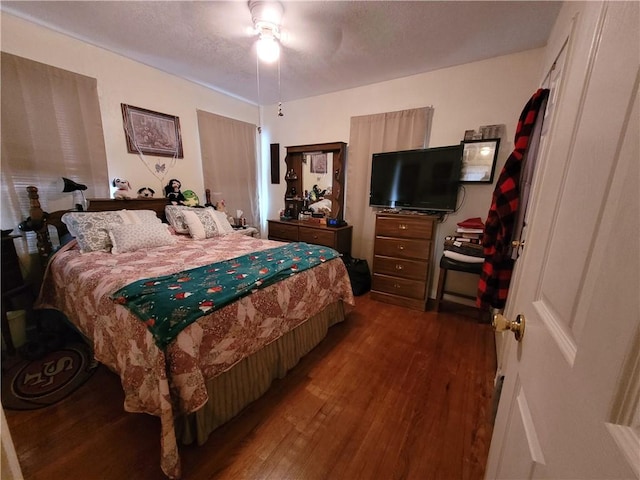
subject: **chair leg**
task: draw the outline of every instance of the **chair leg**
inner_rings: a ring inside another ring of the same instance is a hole
[[[436,298],[436,312],[440,312],[441,304],[443,299],[444,291],[446,280],[448,270],[441,267],[439,277]]]

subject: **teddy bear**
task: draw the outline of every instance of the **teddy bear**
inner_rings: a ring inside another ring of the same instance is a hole
[[[131,188],[130,184],[127,180],[119,178],[113,178],[112,185],[118,189],[114,193],[114,199],[125,199],[136,198],[136,196],[132,191],[131,193]]]
[[[141,187],[137,192],[138,199],[139,198],[150,198],[154,196],[155,192],[154,190],[149,187]]]
[[[186,200],[184,196],[181,191],[181,182],[176,179],[171,179],[168,183],[164,188],[165,192],[165,197],[174,205],[184,205]]]

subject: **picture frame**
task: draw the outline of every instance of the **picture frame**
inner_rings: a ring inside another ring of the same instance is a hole
[[[179,117],[125,104],[121,104],[126,143],[128,152],[166,157],[183,158],[183,151],[180,127]]]
[[[311,159],[310,166],[310,172],[314,174],[327,174],[327,153],[315,153],[310,155]]]
[[[463,146],[463,152],[462,171],[460,179],[461,183],[493,183],[494,174],[499,150],[500,138],[493,139],[472,140],[461,142]]]

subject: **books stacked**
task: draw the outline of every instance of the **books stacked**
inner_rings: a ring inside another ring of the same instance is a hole
[[[465,220],[457,224],[455,235],[445,237],[444,251],[444,255],[455,260],[471,263],[479,263],[484,261],[482,242],[482,237],[484,229],[484,224],[479,216]]]

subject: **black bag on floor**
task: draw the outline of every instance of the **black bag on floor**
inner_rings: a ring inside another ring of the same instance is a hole
[[[353,294],[357,296],[363,295],[371,289],[371,276],[367,261],[364,259],[358,259],[343,255],[341,258],[345,264],[351,283]]]

